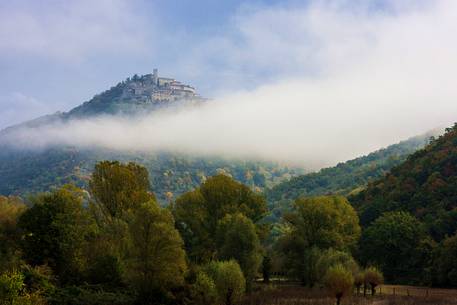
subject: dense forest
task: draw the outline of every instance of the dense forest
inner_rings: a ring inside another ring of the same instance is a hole
[[[413,153],[427,145],[431,137],[439,135],[441,132],[438,130],[431,131],[423,135],[414,137],[396,144],[394,144],[369,154],[346,162],[340,163],[334,167],[325,168],[317,172],[293,177],[289,180],[281,182],[271,188],[267,188],[264,192],[270,208],[272,212],[268,219],[272,222],[277,222],[283,213],[291,208],[295,199],[301,197],[324,195],[341,195],[346,196],[350,194],[358,192],[364,188],[366,184],[385,175],[389,170],[405,161],[409,155]]]
[[[457,287],[457,236],[455,232],[455,194],[457,143],[457,125],[414,154],[384,177],[372,182],[363,190],[348,197],[337,195],[298,197],[290,210],[282,215],[275,238],[271,238],[271,225],[264,221],[269,213],[267,202],[262,194],[222,173],[207,178],[196,188],[172,199],[167,207],[161,207],[151,189],[148,170],[143,166],[132,162],[104,161],[96,163],[87,185],[88,192],[70,184],[45,193],[33,194],[26,205],[18,196],[0,197],[0,304],[204,304],[246,304],[250,294],[270,288],[266,283],[279,276],[284,280],[300,282],[303,286],[323,288],[339,302],[354,290],[374,294],[377,286],[383,282],[448,287]]]
[[[118,160],[124,162],[135,162],[143,165],[148,169],[152,188],[161,204],[167,204],[171,197],[175,197],[196,187],[208,177],[221,173],[228,175],[241,182],[255,189],[262,190],[289,178],[304,173],[303,169],[290,167],[273,162],[247,161],[214,157],[194,157],[185,155],[166,153],[121,152],[99,149],[87,150],[69,147],[56,147],[40,151],[4,149],[0,153],[0,194],[9,195],[20,195],[24,197],[28,194],[50,190],[68,183],[74,184],[82,188],[86,188],[95,164],[100,160]]]

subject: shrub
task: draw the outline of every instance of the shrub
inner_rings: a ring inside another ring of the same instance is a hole
[[[210,263],[206,266],[205,271],[212,280],[213,280],[216,287],[218,303],[228,305],[237,304],[245,291],[245,278],[238,263],[234,259],[229,261],[221,261],[217,262],[215,261]]]
[[[212,278],[209,277],[206,273],[202,272],[198,272],[196,277],[196,281],[192,288],[191,296],[195,303],[199,305],[211,305],[215,304],[218,296],[215,284]]]
[[[337,265],[332,267],[328,270],[324,279],[325,286],[327,287],[332,294],[336,297],[337,305],[340,305],[341,299],[350,293],[354,284],[354,280],[351,271],[347,270],[343,265]]]
[[[364,272],[364,279],[365,285],[370,285],[371,290],[371,294],[374,295],[375,293],[375,289],[378,285],[383,283],[383,276],[381,272],[375,267],[368,267]]]

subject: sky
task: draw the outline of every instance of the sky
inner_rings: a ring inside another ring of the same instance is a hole
[[[130,121],[108,118],[49,127],[45,130],[22,131],[22,144],[40,136],[37,146],[59,143],[86,145],[100,145],[117,149],[176,150],[201,154],[227,154],[232,156],[287,160],[322,166],[345,160],[440,126],[447,126],[456,121],[457,113],[455,74],[457,70],[457,3],[452,0],[378,0],[242,1],[129,1],[125,0],[101,1],[28,1],[0,2],[0,128],[55,111],[66,111],[133,74],[147,74],[157,67],[160,75],[172,77],[195,86],[202,95],[214,99],[209,105]]]

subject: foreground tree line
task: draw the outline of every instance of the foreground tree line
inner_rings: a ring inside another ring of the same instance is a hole
[[[181,304],[210,305],[239,303],[245,294],[258,289],[254,284],[261,274],[267,283],[275,273],[308,286],[325,287],[338,301],[354,291],[374,294],[376,286],[383,282],[383,275],[376,266],[387,272],[398,272],[381,263],[379,257],[388,260],[409,252],[392,253],[403,243],[400,238],[406,238],[407,246],[416,249],[424,242],[416,234],[422,229],[406,213],[386,214],[362,233],[356,212],[344,197],[331,196],[297,199],[292,212],[284,216],[282,223],[275,228],[279,234],[271,234],[271,226],[263,221],[268,212],[264,198],[247,187],[224,175],[219,175],[209,178],[198,188],[181,196],[167,207],[160,207],[153,193],[149,191],[148,171],[135,163],[104,162],[96,164],[88,192],[69,185],[53,191],[32,196],[27,205],[15,197],[0,197],[0,304]],[[457,266],[448,255],[457,249],[452,239],[445,242],[439,251],[432,252],[437,258],[424,252],[409,258],[417,264],[430,260]]]

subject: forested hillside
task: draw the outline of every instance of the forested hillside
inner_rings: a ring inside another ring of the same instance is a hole
[[[271,162],[261,162],[226,159],[214,157],[196,157],[167,153],[156,154],[125,152],[119,152],[103,150],[83,150],[75,148],[67,147],[65,148],[54,148],[41,151],[6,151],[0,152],[0,194],[7,195],[24,195],[49,190],[63,185],[67,183],[72,183],[83,188],[87,188],[87,182],[92,172],[95,162],[102,160],[119,160],[124,162],[133,161],[143,165],[148,169],[150,175],[151,187],[162,204],[166,203],[173,198],[196,187],[208,177],[221,173],[226,174],[258,191],[277,183],[294,175],[302,174],[303,170],[298,168],[292,168]]]
[[[331,194],[346,195],[360,191],[367,183],[385,175],[391,168],[404,162],[410,154],[424,147],[429,141],[430,137],[439,133],[437,130],[426,134],[408,139],[397,144],[392,145],[369,154],[343,163],[339,163],[337,166],[323,169],[318,172],[294,177],[275,186],[266,190],[265,195],[272,211],[271,217],[273,221],[277,220],[284,211],[289,209],[294,200],[300,197],[313,196]]]
[[[358,194],[351,196],[350,200],[358,210],[361,217],[361,223],[365,226],[369,224],[383,213],[391,211],[407,211],[426,223],[432,234],[436,239],[441,239],[445,236],[454,234],[457,227],[457,124],[452,128],[447,128],[445,134],[433,140],[431,144],[413,154],[402,164],[392,169],[390,173],[383,178],[369,183],[366,189]]]

